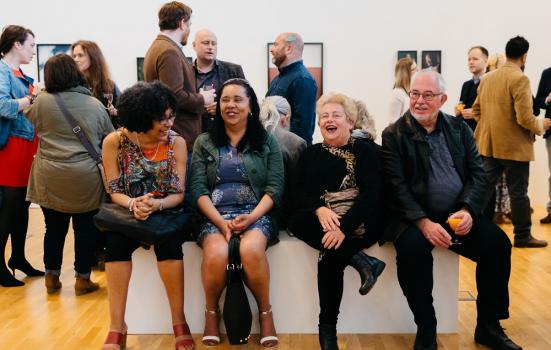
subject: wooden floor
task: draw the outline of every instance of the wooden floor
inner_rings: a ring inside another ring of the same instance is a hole
[[[63,288],[61,294],[50,296],[46,294],[43,278],[25,278],[26,286],[17,288],[0,288],[0,349],[30,350],[35,349],[100,349],[108,329],[108,310],[105,278],[103,273],[94,272],[93,279],[101,284],[101,291],[75,298],[73,287],[73,240],[70,233],[66,243],[62,276]],[[551,246],[543,249],[513,249],[510,287],[510,319],[502,322],[508,334],[526,350],[538,350],[551,349]],[[438,335],[439,349],[486,349],[475,344],[472,337],[476,319],[475,303],[469,295],[477,296],[474,280],[475,265],[463,258],[460,265],[460,299],[467,299],[459,302],[459,334]],[[338,336],[340,350],[394,349],[411,349],[414,338],[413,334],[381,334],[369,335],[343,334]],[[42,239],[44,231],[43,218],[40,209],[32,209],[27,246],[27,255],[33,266],[42,267]],[[172,336],[164,335],[128,336],[127,348],[134,350],[149,350],[174,349]],[[316,334],[279,334],[280,342],[278,349],[319,349]],[[544,214],[544,208],[536,208],[533,231],[535,236],[551,241],[551,225],[539,226],[539,220]],[[215,349],[261,349],[256,335],[247,346],[231,347],[225,343]],[[201,350],[200,335],[195,335],[197,348]],[[511,225],[505,225],[504,229],[511,235]],[[18,272],[16,276],[20,278],[25,277]]]

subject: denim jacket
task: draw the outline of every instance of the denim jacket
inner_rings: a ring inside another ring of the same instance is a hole
[[[284,167],[281,152],[276,140],[270,135],[268,135],[262,152],[254,151],[250,149],[248,143],[244,148],[242,155],[244,165],[248,175],[250,184],[258,200],[260,200],[264,194],[268,194],[274,202],[274,206],[278,207],[281,203],[284,187]],[[216,178],[216,173],[220,161],[218,148],[214,145],[208,133],[204,133],[197,138],[194,146],[191,164],[191,171],[189,185],[189,189],[195,206],[198,198],[203,195],[208,195],[210,196],[215,186]]]
[[[35,81],[24,74],[25,79],[17,77],[13,74],[12,70],[5,62],[0,60],[0,118],[4,118],[11,119],[12,121],[10,136],[16,136],[31,141],[34,137],[35,133],[35,129],[31,122],[24,116],[23,111],[18,111],[18,103],[17,99],[21,98],[29,94],[29,86]]]

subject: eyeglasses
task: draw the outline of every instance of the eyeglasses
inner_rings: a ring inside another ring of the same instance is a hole
[[[166,117],[158,122],[165,125],[174,123],[176,115],[172,112],[168,118],[166,118]]]
[[[409,94],[410,97],[415,100],[422,96],[425,101],[433,101],[436,96],[443,95],[443,93],[434,93],[429,91],[421,93],[417,91],[410,91]]]

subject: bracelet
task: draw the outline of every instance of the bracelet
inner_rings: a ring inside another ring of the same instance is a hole
[[[131,212],[133,212],[134,208],[134,206],[136,199],[134,198],[130,198],[128,202],[128,210]]]
[[[163,198],[161,198],[160,201],[159,211],[162,211],[163,209]]]

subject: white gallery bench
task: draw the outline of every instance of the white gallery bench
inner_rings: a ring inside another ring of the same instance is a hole
[[[317,264],[318,252],[299,240],[281,231],[279,243],[269,248],[267,252],[271,272],[270,295],[276,328],[279,333],[317,333],[319,308],[317,292]],[[389,243],[381,247],[377,245],[371,247],[365,252],[386,262],[386,268],[371,292],[363,297],[358,292],[360,281],[359,274],[349,266],[345,271],[344,290],[337,330],[341,333],[414,333],[416,328],[410,311],[397,279],[394,247]],[[172,327],[167,297],[158,273],[154,252],[140,248],[133,254],[133,272],[129,289],[126,314],[129,334],[172,334]],[[436,247],[433,251],[434,261],[434,285],[433,294],[439,333],[457,333],[458,277],[458,255]],[[192,333],[203,333],[205,301],[200,273],[202,251],[194,242],[185,242],[183,246],[185,266],[185,313]],[[251,308],[253,312],[253,334],[258,332],[258,310],[253,297],[248,290]],[[220,328],[223,332],[223,321]],[[221,307],[224,298],[222,294]]]

